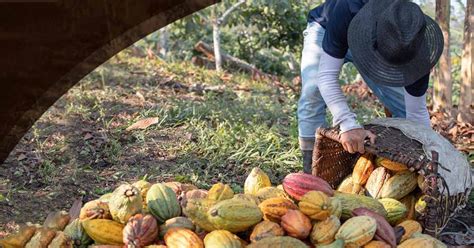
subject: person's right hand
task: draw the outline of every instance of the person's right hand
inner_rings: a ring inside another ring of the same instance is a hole
[[[369,131],[361,128],[357,128],[359,129],[353,129],[340,134],[340,141],[343,146],[344,150],[345,150],[350,153],[354,153],[358,152],[362,154],[365,153],[364,144],[365,138],[369,137],[372,144],[375,142],[376,135]]]

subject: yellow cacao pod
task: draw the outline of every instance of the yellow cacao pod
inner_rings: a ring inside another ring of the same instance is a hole
[[[247,201],[253,203],[258,206],[260,204],[260,200],[254,195],[246,194],[237,194],[235,195],[234,195],[233,199],[239,199]]]
[[[415,173],[408,171],[404,171],[396,174],[387,180],[387,181],[383,186],[380,193],[380,198],[392,198],[398,200],[402,198],[412,192],[417,186],[417,176]]]
[[[407,213],[407,209],[404,204],[394,199],[388,198],[382,198],[384,199],[379,199],[379,201],[384,207],[387,213],[387,221],[392,225],[396,224],[397,222],[401,220],[405,217]]]
[[[256,194],[260,189],[271,186],[271,182],[268,176],[264,171],[257,167],[254,167],[246,179],[244,185],[244,193],[247,194]]]
[[[86,232],[89,236],[91,238],[96,242],[101,244],[118,245],[123,245],[123,233],[124,225],[114,221],[105,219],[93,219],[91,220],[86,220],[82,222],[83,227]]]
[[[5,238],[0,240],[0,247],[9,248],[14,248],[25,247],[26,243],[32,238],[35,233],[37,229],[37,227],[33,225],[24,225],[26,226],[22,226],[16,234],[10,235]]]
[[[138,189],[142,198],[142,206],[143,210],[147,210],[147,206],[146,197],[148,190],[151,188],[152,184],[144,180],[141,180],[134,182],[132,185]]]
[[[326,219],[327,220],[320,221],[314,224],[310,237],[311,241],[314,245],[324,245],[332,243],[334,239],[336,233],[339,229],[341,225],[339,218],[333,215]]]
[[[330,199],[327,195],[320,191],[310,191],[303,195],[303,196],[298,204],[300,211],[314,220],[324,220],[330,216],[331,212],[331,204]]]
[[[263,219],[268,220],[278,223],[280,223],[281,219],[282,216],[286,214],[288,210],[292,209],[294,210],[298,208],[291,200],[285,198],[279,197],[274,197],[276,198],[271,198],[266,200],[259,204],[259,208],[263,214]]]
[[[423,191],[421,192],[424,192],[426,188],[425,179],[423,175],[418,175],[417,178],[417,183],[418,187]]]
[[[267,187],[260,189],[256,194],[261,203],[262,202],[265,200],[276,197],[281,197],[290,199],[291,198],[287,195],[285,191],[276,187]]]
[[[238,248],[242,247],[239,237],[238,237],[234,234],[228,231],[224,230],[215,230],[206,235],[204,239],[204,244],[206,248]]]
[[[414,233],[419,232],[421,233],[422,231],[422,227],[420,223],[414,220],[406,220],[396,225],[402,227],[405,231],[400,241],[401,242],[403,242],[408,239],[411,238]]]
[[[411,238],[398,245],[397,248],[437,248],[436,242],[434,240],[422,237],[418,237],[420,238]]]
[[[362,247],[365,248],[390,248],[392,247],[388,244],[382,241],[374,240],[371,241]]]
[[[349,219],[343,224],[341,226],[335,236],[336,239],[340,239],[344,241],[345,247],[350,248],[360,247],[366,244],[373,239],[375,234],[377,225],[375,219],[371,217],[367,216],[357,216]]]
[[[175,228],[177,227],[169,229],[164,238],[166,244],[168,248],[204,248],[204,244],[197,234],[188,229],[184,228]]]
[[[285,234],[283,228],[278,224],[274,222],[265,220],[256,225],[253,230],[250,236],[250,241],[252,242],[256,242],[264,238],[278,236],[282,236]]]
[[[447,247],[444,243],[437,239],[429,235],[421,233],[422,232],[416,232],[412,234],[412,238],[423,238],[431,240],[434,242],[436,248],[447,248]]]
[[[405,165],[400,163],[394,162],[384,158],[380,157],[379,156],[376,160],[376,162],[377,166],[381,166],[386,168],[392,171],[397,172],[404,171],[408,170],[408,167]]]
[[[344,179],[343,180],[337,188],[336,190],[340,192],[352,194],[354,187],[354,185],[352,179],[352,174],[350,174]],[[359,193],[357,194],[362,195],[364,195],[366,190],[365,189],[364,187],[361,187]]]
[[[369,154],[363,154],[357,161],[354,167],[352,175],[353,188],[351,193],[355,194],[359,193],[362,187],[367,181],[374,169],[374,166],[371,159],[371,155]]]
[[[210,232],[217,229],[211,222],[209,218],[208,211],[216,202],[208,199],[189,199],[186,205],[183,210],[184,214],[190,219],[199,227],[205,231]]]
[[[215,183],[211,188],[208,193],[208,199],[215,201],[220,201],[233,198],[234,197],[234,193],[232,189],[231,189],[229,185],[221,183]]]
[[[55,237],[56,235],[56,231],[52,229],[43,227],[37,229],[35,234],[33,236],[28,242],[25,246],[25,248],[47,248],[48,246]]]
[[[380,198],[380,193],[383,186],[388,180],[390,177],[390,175],[387,169],[383,167],[377,167],[372,173],[369,177],[365,187],[370,196],[374,198]]]

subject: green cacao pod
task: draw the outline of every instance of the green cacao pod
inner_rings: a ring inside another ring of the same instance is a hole
[[[130,217],[142,211],[142,199],[139,190],[135,187],[129,184],[123,184],[114,190],[108,203],[109,207],[113,220],[123,224],[127,222]]]
[[[387,213],[387,218],[388,222],[392,225],[394,225],[405,217],[407,213],[407,209],[405,205],[399,201],[389,198],[382,198],[384,199],[379,199],[379,201],[384,207]]]
[[[258,223],[262,219],[263,215],[258,206],[254,204],[247,201],[236,199],[230,199],[222,201],[215,204],[208,212],[209,219],[212,224],[219,229],[227,230],[234,233],[244,231],[250,227]]]
[[[274,237],[270,237],[264,238],[247,246],[247,248],[299,248],[307,248],[308,246],[303,242],[302,241],[292,237],[286,236],[278,236]]]
[[[184,214],[198,227],[205,230],[205,231],[210,232],[217,229],[214,225],[210,220],[208,213],[209,209],[217,202],[207,199],[189,199],[186,205],[183,210]]]
[[[343,220],[352,217],[352,211],[357,208],[362,207],[366,208],[375,212],[385,217],[387,216],[386,211],[381,203],[375,199],[366,196],[356,195],[345,193],[335,191],[333,198],[340,200],[342,207],[342,212],[341,217]]]
[[[158,183],[151,186],[147,193],[146,199],[149,212],[157,219],[160,224],[164,223],[167,220],[181,215],[181,208],[178,202],[177,197],[174,191],[170,188],[162,183]]]
[[[85,231],[80,220],[76,219],[73,221],[67,226],[66,227],[64,231],[65,235],[69,237],[73,242],[75,248],[87,248],[91,243],[92,245],[93,241],[88,235]]]

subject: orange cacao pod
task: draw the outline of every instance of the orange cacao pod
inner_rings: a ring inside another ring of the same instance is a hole
[[[129,219],[123,231],[123,241],[126,246],[139,248],[153,243],[158,235],[158,227],[156,219],[152,215],[148,215],[136,214]]]
[[[300,211],[298,210],[288,210],[288,211],[281,219],[281,225],[288,235],[299,239],[303,239],[307,238],[312,228],[311,222],[309,218]]]

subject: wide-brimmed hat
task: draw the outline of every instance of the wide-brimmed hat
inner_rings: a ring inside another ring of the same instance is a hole
[[[351,21],[348,32],[348,42],[353,58],[354,64],[361,74],[377,83],[390,86],[400,87],[412,84],[422,77],[429,73],[438,60],[443,50],[443,35],[437,23],[423,12],[417,4],[404,0],[370,0],[356,15]]]

